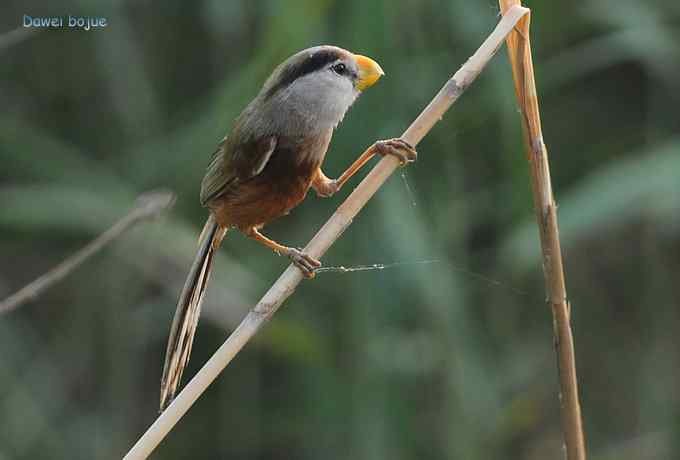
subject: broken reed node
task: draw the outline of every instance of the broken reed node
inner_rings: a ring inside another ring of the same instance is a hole
[[[172,428],[242,348],[271,317],[302,281],[303,275],[296,266],[289,266],[223,344],[181,391],[170,405],[165,409],[125,456],[124,460],[146,459]],[[411,145],[416,146],[479,74],[500,47],[519,20],[529,12],[527,8],[517,5],[507,9],[496,27],[478,49],[442,88],[401,137]],[[353,219],[368,201],[399,166],[398,159],[388,156],[382,158],[339,207],[303,250],[311,256],[319,259],[351,223]]]

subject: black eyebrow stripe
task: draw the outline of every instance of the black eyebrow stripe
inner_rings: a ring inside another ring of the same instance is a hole
[[[277,92],[288,86],[297,79],[303,76],[316,71],[324,67],[328,64],[340,58],[339,53],[335,50],[330,50],[326,49],[315,52],[301,62],[287,65],[281,72],[278,83],[270,88],[265,95],[265,100]]]

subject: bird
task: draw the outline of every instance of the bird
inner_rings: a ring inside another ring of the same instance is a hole
[[[338,179],[329,179],[321,168],[334,131],[358,96],[385,75],[379,64],[371,58],[351,52],[336,46],[322,45],[303,50],[291,56],[274,69],[256,96],[241,112],[213,155],[201,184],[200,203],[211,211],[199,237],[197,253],[179,297],[168,340],[161,383],[160,408],[161,413],[173,400],[189,357],[200,313],[200,308],[210,275],[215,252],[220,246],[228,230],[234,228],[292,261],[310,279],[321,263],[301,250],[283,245],[260,233],[262,226],[288,213],[304,199],[311,187],[319,197],[329,197],[338,192],[348,179],[376,154],[396,156],[402,166],[415,160],[418,154],[411,145],[399,138],[377,141],[362,153]]]

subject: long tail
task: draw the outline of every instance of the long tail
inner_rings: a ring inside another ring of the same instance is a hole
[[[182,373],[189,359],[193,340],[200,314],[201,305],[210,274],[214,252],[219,246],[227,230],[219,228],[212,214],[206,222],[199,238],[198,251],[179,298],[168,341],[164,367],[161,383],[160,402],[160,410],[163,411],[173,400],[181,380]]]

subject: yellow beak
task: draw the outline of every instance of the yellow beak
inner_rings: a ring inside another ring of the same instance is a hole
[[[368,57],[361,55],[355,55],[354,55],[358,68],[358,78],[356,83],[356,87],[360,92],[373,85],[380,77],[384,75],[384,72],[378,63]]]

